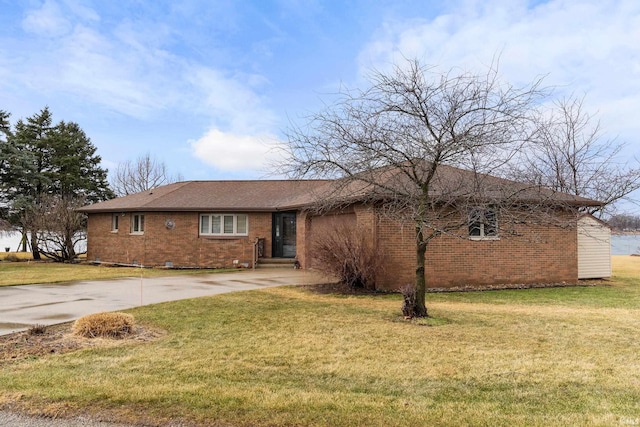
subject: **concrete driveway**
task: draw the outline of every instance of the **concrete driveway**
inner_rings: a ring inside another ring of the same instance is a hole
[[[316,284],[326,282],[327,278],[316,272],[305,270],[271,268],[256,270],[245,270],[236,272],[200,275],[176,276],[153,278],[129,278],[109,280],[0,287],[0,335],[27,329],[34,325],[48,325],[72,321],[85,315],[99,312],[120,310],[157,303],[224,293],[286,285]]]

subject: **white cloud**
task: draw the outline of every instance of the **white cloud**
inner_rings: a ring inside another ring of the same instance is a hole
[[[541,76],[546,76],[543,84],[554,86],[558,95],[567,94],[586,95],[586,107],[595,112],[599,111],[605,128],[624,129],[624,124],[632,123],[640,108],[640,49],[640,3],[635,0],[552,0],[534,5],[524,0],[463,0],[449,3],[447,11],[434,19],[385,23],[359,55],[359,63],[363,71],[373,68],[385,70],[391,63],[399,63],[403,58],[418,58],[426,65],[436,65],[445,70],[456,67],[471,71],[485,71],[495,58],[499,59],[500,74],[508,81],[515,84],[526,84]]]
[[[27,32],[34,33],[39,35],[53,37],[62,35],[67,33],[71,26],[69,22],[65,17],[56,2],[52,0],[46,0],[41,8],[33,10],[27,13],[25,18],[22,23],[23,29]]]
[[[503,71],[513,78],[551,73],[557,82],[572,83],[584,75],[588,76],[594,74],[590,69],[581,69],[581,65],[593,65],[606,60],[623,51],[635,57],[640,53],[640,46],[636,43],[639,35],[640,3],[620,1],[585,2],[552,0],[528,10],[528,2],[505,0],[456,2],[451,11],[430,21],[388,22],[360,55],[360,63],[364,68],[392,63],[404,56],[423,58],[425,62],[447,68],[452,66],[473,67],[489,63],[496,54],[500,54]],[[603,68],[616,65],[606,62]]]
[[[146,117],[154,110],[166,108],[182,90],[176,88],[182,81],[177,74],[184,69],[174,66],[172,57],[159,49],[153,35],[159,33],[156,39],[162,39],[162,26],[157,25],[152,28],[140,26],[137,30],[138,37],[123,24],[112,29],[100,26],[100,17],[95,11],[73,0],[58,3],[53,0],[46,0],[39,8],[27,10],[21,26],[31,37],[18,39],[22,46],[11,59],[11,73],[3,83],[11,88],[24,87],[23,96],[28,96],[28,91],[41,95],[62,96],[72,102],[99,107],[134,117]]]
[[[22,25],[34,36],[25,40],[18,56],[13,57],[11,67],[12,72],[3,82],[6,86],[18,87],[23,86],[34,93],[67,97],[69,101],[101,108],[127,116],[146,119],[160,111],[172,108],[192,109],[199,96],[196,88],[185,88],[188,61],[170,53],[162,48],[169,32],[164,25],[137,23],[125,20],[110,27],[100,26],[100,18],[96,12],[71,0],[66,0],[64,7],[51,0],[47,0],[41,8],[28,11]]]
[[[151,65],[154,58],[146,58],[116,44],[93,29],[82,25],[77,25],[69,36],[58,39],[55,46],[49,51],[28,60],[26,73],[23,77],[27,84],[35,87],[42,92],[51,92],[66,93],[118,112],[137,117],[144,117],[150,110],[163,108],[171,98],[171,85],[161,92],[155,89],[164,78],[155,71]]]
[[[100,21],[100,17],[96,11],[87,6],[82,4],[83,0],[63,0],[66,7],[75,15],[81,18],[85,21]]]
[[[211,118],[211,128],[200,138],[191,144],[193,156],[221,171],[243,171],[265,172],[276,153],[274,149],[278,144],[277,139],[271,132],[276,122],[275,114],[263,105],[263,100],[253,88],[262,86],[268,83],[264,78],[255,75],[227,76],[221,71],[209,68],[193,67],[189,75],[189,81],[204,98],[201,106]]]
[[[180,44],[180,37],[168,22],[126,15],[119,21],[102,22],[98,13],[74,0],[47,0],[43,5],[26,13],[23,26],[31,35],[28,48],[22,49],[19,61],[14,60],[11,74],[2,84],[25,87],[29,92],[67,98],[71,102],[91,107],[95,115],[111,112],[149,122],[158,117],[186,115],[199,117],[198,123],[209,122],[199,139],[188,145],[193,156],[221,170],[257,169],[265,166],[264,159],[268,157],[276,121],[274,112],[266,107],[260,91],[270,86],[269,80],[260,74],[215,68],[201,60],[197,62],[175,47]]]
[[[206,108],[207,112],[218,124],[222,123],[227,127],[238,133],[245,134],[257,133],[266,128],[270,128],[274,122],[274,116],[272,112],[262,106],[262,101],[258,94],[250,88],[259,79],[254,76],[249,76],[247,81],[240,80],[237,76],[227,76],[220,70],[198,66],[191,68],[187,77],[190,82],[204,98],[202,107]]]
[[[264,172],[276,154],[277,140],[273,135],[263,134],[246,135],[229,132],[224,132],[214,128],[210,130],[198,140],[190,143],[195,156],[204,162],[222,171],[234,172],[252,170],[256,172]]]

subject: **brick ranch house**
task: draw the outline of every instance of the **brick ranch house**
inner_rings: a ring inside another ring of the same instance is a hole
[[[362,229],[385,255],[385,270],[377,285],[380,289],[393,290],[413,281],[415,269],[415,227],[411,224],[381,214],[379,199],[367,184],[337,188],[332,180],[261,180],[257,181],[191,181],[174,183],[143,192],[83,207],[80,211],[88,215],[87,260],[96,262],[150,266],[209,268],[255,265],[254,261],[297,259],[303,268],[314,268],[313,237],[332,232],[339,223]],[[428,287],[482,286],[486,285],[576,282],[578,278],[578,210],[599,204],[595,201],[545,190],[532,194],[523,184],[490,177],[487,182],[506,184],[518,198],[513,206],[522,206],[535,198],[547,198],[542,204],[559,220],[554,224],[543,221],[515,221],[503,237],[499,221],[505,214],[502,210],[485,215],[483,222],[465,217],[465,225],[456,233],[446,233],[431,241],[427,249],[426,277]],[[317,201],[346,191],[350,193],[331,209],[319,211],[314,208]],[[438,170],[445,180],[454,175],[470,177],[469,173],[460,169],[442,166]],[[379,174],[390,183],[388,171]]]

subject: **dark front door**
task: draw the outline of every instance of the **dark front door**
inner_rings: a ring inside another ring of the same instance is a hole
[[[296,212],[279,212],[273,214],[273,220],[272,235],[273,247],[272,256],[278,258],[294,258],[296,255]]]

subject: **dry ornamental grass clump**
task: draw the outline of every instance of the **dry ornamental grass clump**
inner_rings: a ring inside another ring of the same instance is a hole
[[[122,338],[134,332],[134,317],[129,314],[117,312],[104,312],[88,315],[80,318],[73,324],[73,332],[77,335],[88,338],[102,337],[103,338]]]

